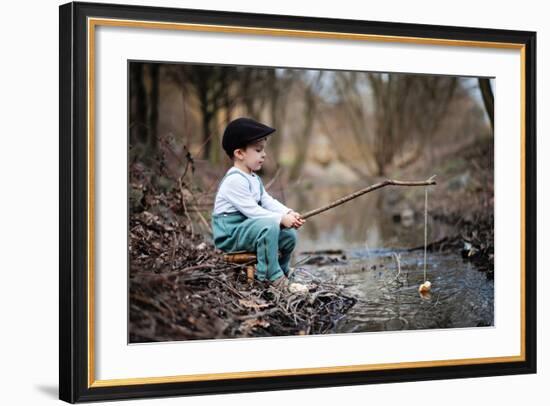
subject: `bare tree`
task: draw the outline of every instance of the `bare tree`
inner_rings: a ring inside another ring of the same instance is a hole
[[[478,78],[478,82],[479,86],[482,96],[484,104],[485,109],[490,121],[491,127],[494,131],[494,97],[490,83],[490,79],[486,78]]]
[[[383,175],[386,171],[386,167],[391,163],[394,156],[399,149],[407,135],[405,126],[404,124],[407,118],[406,112],[411,94],[411,88],[413,84],[413,79],[407,75],[380,74],[378,73],[366,73],[373,92],[374,105],[375,133],[372,144],[374,148],[375,154],[374,158],[377,164],[377,171],[376,175]]]
[[[368,88],[365,75],[360,72],[335,72],[333,79],[333,88],[338,98],[334,106],[334,112],[331,116],[333,123],[324,118],[328,116],[324,113],[320,115],[322,124],[333,145],[338,158],[358,175],[363,178],[377,172],[372,126],[369,122],[370,112],[368,98]],[[349,150],[355,151],[362,158],[358,164],[356,159],[350,159],[342,149],[343,145]],[[345,133],[351,134],[350,143],[342,143],[342,139]]]
[[[338,72],[335,77],[334,86],[339,97],[338,106],[344,113],[343,120],[345,129],[350,133],[356,150],[361,152],[362,165],[342,160],[358,174],[383,176],[398,153],[403,153],[407,147],[413,152],[412,157],[428,141],[433,137],[446,113],[456,87],[456,78],[402,74],[351,72]]]
[[[143,74],[144,63],[131,62],[130,67],[130,105],[132,121],[130,124],[130,134],[131,144],[146,143],[147,139],[146,114],[147,105],[146,104],[146,92]]]
[[[317,104],[317,98],[322,86],[322,81],[323,71],[318,71],[312,79],[306,85],[304,89],[304,102],[303,104],[304,110],[302,126],[299,136],[295,143],[296,152],[294,160],[289,172],[289,180],[296,180],[300,174],[306,159],[306,156],[313,131],[316,114]],[[302,76],[302,80],[306,80],[303,74]]]
[[[458,83],[457,77],[451,77],[427,75],[415,75],[412,103],[409,109],[410,125],[413,131],[414,135],[412,148],[415,150],[415,155],[420,157],[422,148],[434,138],[439,130],[447,114],[452,101],[456,94]],[[428,148],[430,161],[433,161],[433,148]]]
[[[130,105],[132,121],[130,124],[130,131],[131,145],[133,146],[132,155],[132,159],[138,159],[147,165],[151,167],[158,158],[157,126],[158,120],[159,86],[159,78],[160,64],[145,64],[136,62],[131,64],[130,69]]]
[[[269,102],[270,124],[273,128],[281,128],[286,116],[288,102],[288,98],[292,84],[296,76],[296,71],[291,69],[282,69],[278,70],[274,69],[268,72],[267,90],[269,95]],[[278,166],[280,159],[281,143],[282,137],[274,137],[270,142],[271,155]]]
[[[238,79],[240,100],[245,106],[247,115],[259,120],[268,98],[268,92],[266,92],[271,76],[270,72],[274,69],[265,69],[242,67],[239,70],[239,75]]]
[[[182,93],[186,98],[192,92],[197,100],[200,113],[200,121],[202,145],[202,155],[204,159],[211,159],[213,154],[213,140],[218,133],[217,118],[220,110],[224,107],[231,106],[231,98],[228,92],[230,84],[236,74],[233,69],[221,66],[195,65],[189,65],[183,64],[179,66],[179,72],[171,76],[179,85],[182,89]],[[183,101],[188,104],[188,99]]]

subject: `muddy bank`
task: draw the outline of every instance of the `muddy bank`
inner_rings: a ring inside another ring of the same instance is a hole
[[[355,304],[355,300],[332,286],[321,283],[311,284],[309,294],[284,294],[265,283],[256,281],[249,285],[244,267],[223,262],[221,251],[217,250],[191,221],[183,203],[191,207],[191,200],[185,192],[174,190],[167,194],[142,191],[139,204],[134,204],[140,211],[136,210],[130,215],[129,234],[130,273],[129,284],[130,343],[183,340],[318,334],[331,332],[337,320]]]

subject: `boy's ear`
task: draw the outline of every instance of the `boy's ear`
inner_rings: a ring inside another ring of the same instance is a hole
[[[234,150],[233,154],[235,158],[242,159],[244,156],[244,150],[241,148],[239,148]]]

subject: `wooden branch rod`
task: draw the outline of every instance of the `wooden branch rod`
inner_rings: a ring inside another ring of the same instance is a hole
[[[434,175],[428,179],[424,181],[408,181],[386,180],[375,184],[343,197],[325,206],[307,212],[301,216],[304,219],[311,217],[347,202],[369,192],[379,189],[383,187],[391,185],[396,186],[423,186],[436,185],[435,176],[437,175]]]

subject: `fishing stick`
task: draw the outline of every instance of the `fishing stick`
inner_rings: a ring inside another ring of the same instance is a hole
[[[311,217],[347,202],[369,192],[379,189],[386,186],[423,186],[436,185],[435,174],[425,181],[400,181],[388,179],[370,186],[343,197],[327,205],[307,212],[301,215],[302,220]]]

